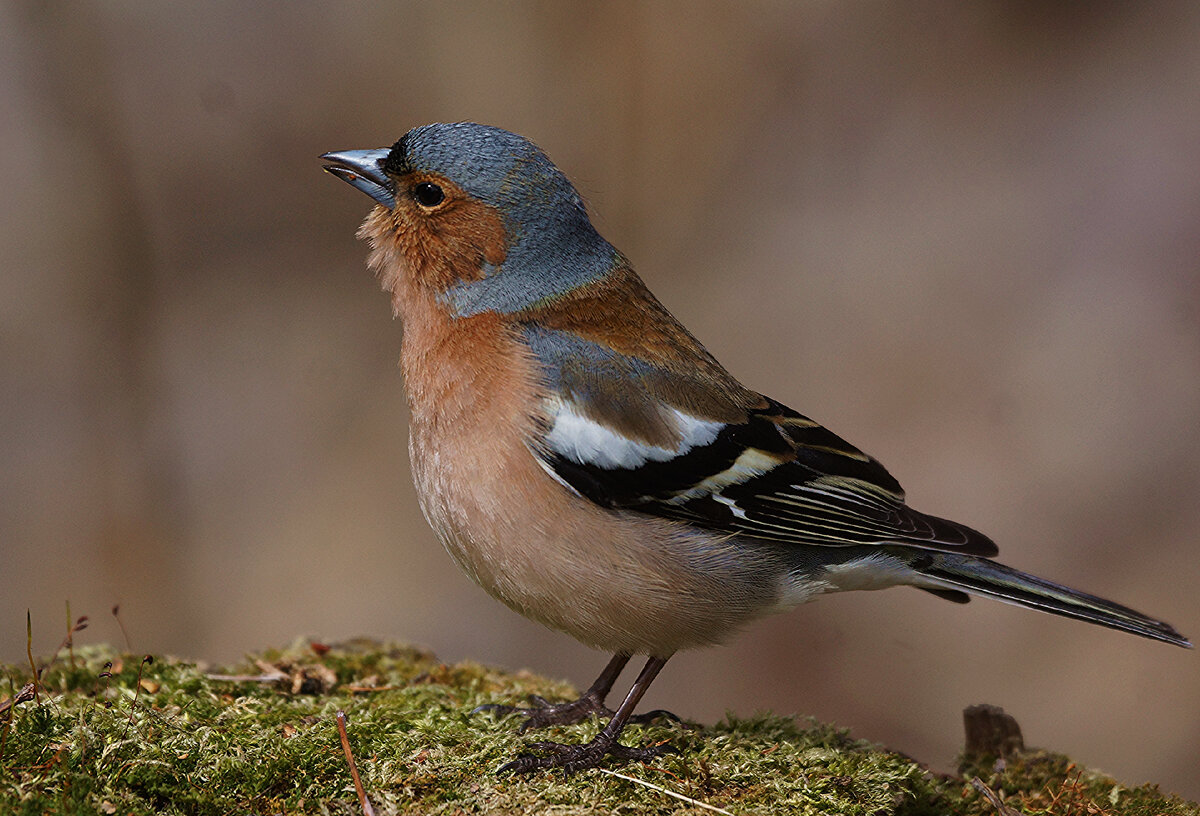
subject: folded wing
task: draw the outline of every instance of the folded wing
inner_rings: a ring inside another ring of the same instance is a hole
[[[998,550],[991,540],[971,528],[908,508],[901,487],[881,464],[816,422],[763,396],[755,407],[738,409],[739,421],[728,421],[732,413],[726,407],[720,419],[693,413],[662,398],[655,382],[661,373],[653,367],[596,354],[604,370],[603,389],[555,368],[544,407],[545,434],[532,448],[547,471],[566,486],[599,505],[685,521],[719,531],[782,542],[821,546],[901,545],[993,557]],[[656,428],[654,439],[605,419],[613,412],[591,404],[615,400]],[[671,393],[687,393],[689,388],[676,386]]]

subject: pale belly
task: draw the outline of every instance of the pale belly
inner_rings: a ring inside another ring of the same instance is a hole
[[[425,516],[454,560],[484,590],[516,611],[594,647],[610,651],[666,656],[678,650],[720,642],[747,621],[778,608],[784,586],[785,566],[778,550],[705,533],[675,522],[607,510],[575,494],[547,475],[521,440],[512,440],[505,451],[438,440],[437,425],[413,420],[410,449],[415,484]]]

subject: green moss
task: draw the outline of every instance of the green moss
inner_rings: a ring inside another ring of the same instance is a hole
[[[1016,812],[1038,814],[1200,814],[1200,807],[1149,787],[1126,789],[1107,777],[1076,768],[1063,756],[1033,751],[1002,765],[983,759],[955,778],[931,774],[915,762],[826,726],[768,715],[723,721],[711,726],[668,724],[630,727],[626,741],[669,741],[682,751],[649,764],[615,769],[635,781],[595,770],[574,775],[497,776],[494,770],[518,753],[527,739],[514,733],[519,720],[468,713],[481,703],[521,701],[531,693],[558,699],[575,695],[573,688],[526,673],[508,673],[471,663],[447,665],[413,648],[362,642],[339,645],[319,655],[305,643],[259,656],[219,673],[179,659],[160,658],[149,664],[103,647],[76,648],[76,668],[59,663],[44,673],[39,700],[19,703],[0,716],[0,813],[226,814],[231,813],[361,813],[334,719],[339,709],[348,713],[350,746],[376,813],[569,813],[666,814],[703,813],[696,801],[733,813],[864,814],[995,814],[995,805],[969,781],[975,776]],[[598,722],[548,730],[545,738],[579,742],[595,734]],[[0,688],[14,692],[29,680],[29,667],[0,666]],[[114,663],[111,678],[101,677],[106,662]],[[671,791],[674,797],[635,780]]]

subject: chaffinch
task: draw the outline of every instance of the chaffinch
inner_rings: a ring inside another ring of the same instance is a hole
[[[326,169],[379,202],[357,233],[370,244],[369,266],[378,276],[404,326],[401,362],[411,414],[409,446],[414,480],[423,513],[456,563],[489,594],[528,617],[615,655],[581,699],[554,706],[540,699],[524,710],[526,728],[571,722],[605,711],[605,698],[631,655],[649,658],[627,695],[596,738],[579,746],[540,742],[501,770],[578,769],[657,756],[666,746],[628,747],[617,740],[650,683],[675,651],[718,643],[749,621],[832,592],[910,585],[959,604],[978,594],[1183,646],[1191,644],[1171,626],[1123,606],[998,564],[995,543],[970,527],[910,509],[896,480],[876,461],[816,422],[740,384],[653,296],[622,254],[597,233],[575,188],[536,145],[513,133],[471,122],[416,127],[389,148],[326,153]]]

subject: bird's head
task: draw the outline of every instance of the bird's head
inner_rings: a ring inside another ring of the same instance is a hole
[[[514,313],[554,298],[602,276],[623,261],[618,254],[592,227],[584,203],[571,183],[536,145],[513,133],[493,127],[464,122],[451,124],[430,124],[411,130],[390,148],[325,153],[326,169],[379,202],[359,233],[375,247],[372,263],[389,289],[406,284],[429,290],[457,317],[487,312]]]

